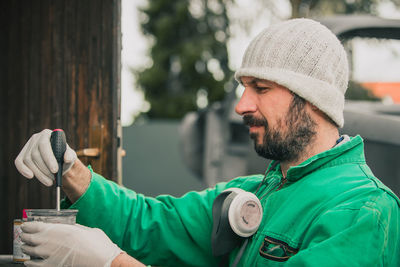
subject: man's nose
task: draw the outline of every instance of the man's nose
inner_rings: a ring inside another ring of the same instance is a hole
[[[250,88],[245,88],[245,89],[240,99],[235,108],[236,113],[237,113],[242,116],[249,113],[254,113],[257,109],[257,107],[254,94],[253,95]]]

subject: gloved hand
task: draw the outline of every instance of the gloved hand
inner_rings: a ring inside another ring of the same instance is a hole
[[[119,254],[123,252],[120,248],[111,241],[103,231],[97,228],[90,228],[77,224],[73,225],[45,223],[35,221],[33,222],[26,222],[22,224],[21,228],[23,232],[21,235],[21,239],[25,244],[21,247],[23,252],[29,255],[41,258],[43,260],[31,260],[24,263],[27,266],[106,266],[110,266],[112,262]]]
[[[54,175],[58,170],[58,164],[51,147],[50,139],[52,131],[47,128],[39,133],[34,134],[25,145],[15,160],[15,164],[19,172],[25,177],[30,178],[37,177],[38,180],[47,186],[52,186],[54,179]],[[64,156],[63,175],[69,171],[77,158],[75,151],[70,148],[67,144]]]

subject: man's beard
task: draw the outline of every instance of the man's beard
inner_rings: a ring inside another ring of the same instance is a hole
[[[293,161],[299,159],[304,150],[311,142],[316,133],[316,124],[312,119],[305,109],[306,101],[295,94],[291,103],[284,121],[278,120],[276,129],[269,127],[268,122],[264,116],[262,119],[256,118],[251,115],[245,115],[243,118],[245,124],[249,126],[263,126],[265,130],[262,144],[258,144],[257,141],[259,134],[257,133],[251,133],[250,136],[254,141],[256,152],[262,157],[269,159],[281,161]],[[286,133],[279,129],[286,123]]]

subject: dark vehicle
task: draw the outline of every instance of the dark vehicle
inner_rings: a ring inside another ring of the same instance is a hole
[[[232,91],[223,102],[214,104],[204,110],[186,115],[181,125],[181,134],[183,158],[187,166],[201,179],[209,186],[213,186],[215,183],[231,179],[238,176],[264,172],[268,165],[268,161],[258,156],[253,149],[253,145],[248,136],[248,129],[243,125],[242,120],[233,110],[239,98]],[[366,158],[367,162],[376,176],[394,191],[398,195],[400,195],[400,104],[388,104],[384,101],[368,101],[346,100],[344,115],[346,125],[339,131],[352,136],[359,134],[364,138]],[[332,30],[343,43],[349,54],[350,64],[354,52],[349,46],[349,42],[355,38],[373,38],[378,40],[389,39],[400,40],[400,20],[392,20],[366,16],[342,16],[318,20]]]

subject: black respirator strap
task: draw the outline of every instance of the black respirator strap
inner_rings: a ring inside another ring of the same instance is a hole
[[[229,254],[234,248],[238,247],[243,240],[243,238],[234,233],[229,223],[228,213],[230,205],[233,199],[237,193],[230,191],[220,193],[214,201],[212,212],[213,217],[212,242],[212,251],[213,255],[218,257],[226,255],[229,256]],[[227,257],[225,256],[222,261],[221,264],[225,261]]]

